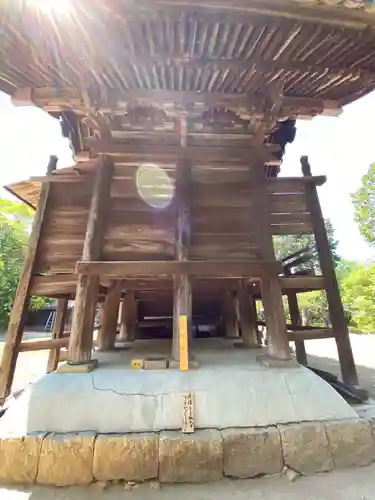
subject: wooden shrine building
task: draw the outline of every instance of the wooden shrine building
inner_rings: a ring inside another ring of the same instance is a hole
[[[304,339],[335,337],[344,381],[354,386],[358,384],[347,328],[316,189],[325,182],[324,176],[312,176],[307,158],[302,158],[302,177],[278,177],[285,146],[294,139],[296,120],[339,115],[343,106],[375,89],[375,19],[373,3],[358,1],[216,0],[72,0],[63,13],[52,7],[48,10],[11,0],[0,7],[3,36],[0,58],[0,89],[11,95],[15,105],[35,105],[61,121],[62,133],[69,138],[76,162],[72,168],[57,169],[57,158],[52,157],[45,175],[14,184],[7,188],[36,211],[25,264],[13,308],[0,367],[0,400],[10,393],[17,356],[21,350],[52,348],[49,369],[56,368],[58,348],[68,346],[68,365],[91,364],[95,308],[102,303],[99,337],[100,348],[114,347],[120,300],[122,304],[120,338],[132,341],[147,320],[171,325],[171,359],[181,363],[181,331],[186,326],[193,338],[200,324],[218,325],[229,336],[241,334],[244,346],[257,346],[255,299],[263,302],[269,349],[264,362],[290,363],[289,341],[296,341],[298,361],[305,363]],[[273,243],[273,235],[314,234],[320,259],[321,275],[290,274],[300,257],[288,264],[276,261]],[[52,340],[33,343],[22,341],[23,323],[29,297],[35,295],[59,299]],[[323,289],[327,292],[332,328],[316,329],[301,326],[296,296],[298,292]],[[63,336],[68,299],[76,300],[69,338]],[[286,324],[282,295],[288,296],[292,324]]]

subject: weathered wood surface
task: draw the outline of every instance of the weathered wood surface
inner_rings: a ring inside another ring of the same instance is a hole
[[[105,276],[112,279],[121,279],[133,275],[144,275],[148,276],[193,274],[198,276],[238,278],[246,276],[259,277],[270,274],[276,274],[282,270],[281,264],[275,261],[182,261],[134,261],[122,262],[82,261],[77,263],[76,270],[77,274],[92,276]]]
[[[307,203],[312,216],[315,240],[319,258],[320,265],[323,275],[327,297],[332,328],[334,332],[337,346],[343,381],[352,386],[358,386],[358,378],[349,336],[348,326],[345,316],[331,252],[328,240],[323,216],[316,188],[314,185],[306,185],[306,193]],[[301,157],[301,163],[303,174],[307,177],[311,176],[311,169],[307,157]]]
[[[137,304],[134,293],[128,291],[125,295],[121,302],[120,317],[120,322],[119,341],[126,342],[135,340],[137,329],[137,323],[138,319]]]
[[[106,296],[101,311],[100,327],[98,331],[97,339],[96,343],[99,348],[104,351],[114,348],[117,331],[117,325],[119,313],[119,309],[123,285],[122,281],[113,281],[107,291]]]
[[[99,277],[94,275],[90,276],[79,275],[77,281],[77,285],[71,333],[68,352],[68,361],[73,364],[85,363],[91,361],[91,355],[93,339],[93,331],[96,307],[99,289]],[[108,202],[113,163],[105,156],[99,158],[99,163],[92,192],[92,196],[82,254],[82,258],[86,259],[90,261],[101,257],[101,255],[107,217],[106,208]]]
[[[13,380],[19,348],[22,338],[25,319],[30,292],[30,287],[40,240],[45,212],[49,201],[49,184],[42,184],[41,193],[34,218],[24,263],[21,273],[17,290],[10,317],[8,329],[6,335],[0,363],[0,403],[9,395]],[[57,162],[57,156],[51,156],[47,170],[48,176],[56,168]]]
[[[68,310],[68,302],[69,302],[67,298],[57,299],[57,304],[56,309],[52,331],[52,339],[54,340],[63,338],[64,333],[64,329],[66,321]],[[49,356],[47,364],[47,373],[50,373],[56,370],[59,362],[60,352],[60,348],[56,348],[50,350]]]
[[[69,341],[69,337],[61,337],[63,338],[47,339],[48,340],[40,339],[42,340],[25,341],[21,342],[20,347],[20,352],[25,352],[43,350],[52,350],[59,349],[64,347],[68,347]]]

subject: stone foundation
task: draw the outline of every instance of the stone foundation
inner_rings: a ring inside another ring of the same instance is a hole
[[[177,431],[119,434],[96,434],[92,432],[64,434],[36,434],[23,437],[3,437],[0,441],[0,483],[37,484],[61,486],[84,485],[97,481],[102,482],[113,481],[142,482],[150,480],[157,480],[163,483],[190,482],[206,482],[219,480],[224,476],[235,478],[253,478],[261,475],[280,474],[286,466],[304,475],[329,471],[333,469],[368,465],[375,460],[375,441],[371,421],[359,418],[346,420],[325,422],[314,422],[253,428],[209,429],[201,429],[191,434],[183,434]]]

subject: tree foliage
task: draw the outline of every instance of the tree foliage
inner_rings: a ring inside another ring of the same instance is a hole
[[[351,324],[361,332],[375,333],[375,263],[367,265],[358,265],[352,268],[341,280],[341,292],[344,305],[351,313]]]
[[[375,162],[369,168],[367,174],[363,176],[361,186],[352,196],[352,200],[355,211],[355,219],[359,226],[360,233],[370,245],[375,246]]]
[[[32,211],[26,205],[6,199],[0,199],[0,327],[4,328],[7,326],[12,306],[17,288],[20,274],[24,259],[29,236],[29,230],[32,220]],[[47,300],[39,298],[32,298],[30,304],[30,308],[39,308],[45,306]]]
[[[311,248],[311,252],[313,256],[312,263],[313,269],[317,272],[320,270],[318,254],[316,248],[314,236],[310,234],[306,234],[302,235],[297,235],[275,236],[274,239],[274,246],[277,259],[281,260],[294,253],[308,246]],[[335,237],[333,225],[330,219],[326,219],[325,222],[326,231],[330,249],[332,254],[335,265],[337,266],[340,261],[340,257],[337,251],[337,247],[338,243]],[[311,267],[311,264],[301,264],[301,269]]]

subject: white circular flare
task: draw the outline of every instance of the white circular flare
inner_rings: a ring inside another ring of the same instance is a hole
[[[138,193],[147,204],[155,208],[166,208],[171,202],[174,195],[174,185],[172,180],[165,170],[154,164],[143,164],[138,168],[136,176],[136,182]]]

